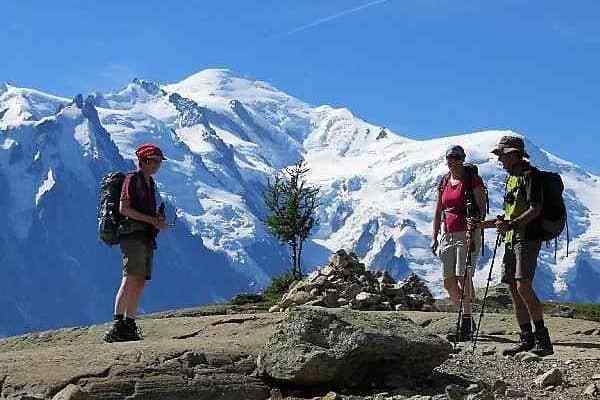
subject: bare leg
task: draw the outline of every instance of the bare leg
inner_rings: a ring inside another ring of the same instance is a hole
[[[131,283],[127,276],[123,276],[120,287],[117,293],[115,301],[114,314],[117,315],[124,315],[126,311],[127,303],[127,299],[129,295],[129,292],[131,288]]]
[[[532,286],[532,282],[529,280],[517,280],[516,287],[517,291],[524,303],[527,308],[529,316],[532,321],[539,321],[543,319],[543,307]]]
[[[472,315],[472,301],[474,294],[474,290],[472,280],[472,274],[469,272],[467,275],[465,282],[464,294],[463,303],[463,311],[465,315]],[[459,290],[462,290],[463,277],[458,277],[459,285]],[[460,303],[460,297],[459,300]]]
[[[460,291],[458,281],[459,277],[452,277],[444,278],[444,286],[449,296],[451,301],[456,305],[460,305]]]
[[[522,325],[528,323],[531,321],[530,315],[528,309],[517,288],[517,283],[513,280],[509,285],[513,302],[514,310],[518,325]]]
[[[127,278],[131,279],[131,289],[128,294],[127,300],[126,311],[126,316],[129,318],[134,319],[137,313],[138,305],[144,289],[146,281],[144,277],[140,276],[131,276]]]

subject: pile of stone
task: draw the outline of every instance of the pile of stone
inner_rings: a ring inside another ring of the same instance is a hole
[[[575,309],[565,305],[557,305],[550,311],[550,315],[554,317],[573,318],[574,318],[576,313]]]
[[[279,303],[271,308],[272,312],[285,310],[293,306],[304,305],[320,306],[330,308],[338,307],[359,310],[382,311],[399,311],[406,310],[433,311],[435,301],[431,293],[425,284],[415,273],[403,282],[397,282],[385,271],[370,271],[359,261],[357,256],[352,252],[348,254],[345,250],[340,249],[332,258],[329,264],[316,270],[303,280],[294,283]]]

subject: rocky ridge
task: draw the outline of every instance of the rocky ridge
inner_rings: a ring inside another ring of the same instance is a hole
[[[385,321],[409,319],[422,329],[422,335],[440,335],[452,328],[456,315],[442,312],[394,311],[363,311],[306,307],[296,307],[288,312],[268,313],[266,304],[241,306],[217,305],[207,307],[172,311],[145,317],[140,322],[145,332],[145,340],[141,342],[106,344],[100,339],[107,325],[90,326],[35,333],[0,340],[0,399],[74,400],[111,399],[251,399],[426,400],[457,399],[590,399],[598,396],[600,357],[600,323],[569,318],[547,316],[547,321],[554,343],[555,355],[540,359],[526,354],[520,357],[506,358],[500,355],[502,350],[517,340],[516,328],[511,315],[486,313],[478,346],[473,354],[470,345],[463,346],[426,376],[412,377],[405,375],[400,379],[377,382],[367,387],[337,387],[333,385],[299,386],[266,378],[256,372],[257,360],[273,336],[281,329],[286,330],[285,319],[305,308],[364,315],[366,320],[381,318]],[[384,378],[386,369],[378,369],[378,375]]]

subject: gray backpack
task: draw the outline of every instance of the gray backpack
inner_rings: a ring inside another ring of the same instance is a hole
[[[100,187],[99,203],[97,212],[98,228],[98,236],[101,241],[110,246],[115,245],[119,243],[119,226],[123,218],[119,212],[120,198],[123,183],[126,176],[123,172],[112,172],[103,177]]]

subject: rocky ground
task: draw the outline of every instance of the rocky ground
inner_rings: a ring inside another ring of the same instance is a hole
[[[286,313],[268,313],[264,305],[244,306],[215,306],[169,312],[146,317],[141,322],[145,332],[145,340],[141,342],[106,344],[101,338],[108,325],[73,328],[31,334],[0,340],[0,391],[2,399],[162,399],[274,399],[292,398],[315,399],[436,399],[495,398],[566,399],[593,398],[597,396],[596,381],[600,385],[600,323],[557,317],[547,317],[547,324],[552,334],[556,353],[543,359],[527,356],[523,360],[502,357],[499,353],[517,339],[512,316],[504,314],[486,314],[480,340],[474,355],[470,346],[464,347],[426,377],[410,378],[395,383],[393,387],[363,387],[347,390],[337,387],[318,387],[311,389],[279,384],[256,375],[256,359],[270,337],[276,332]],[[368,313],[398,313],[411,319],[428,333],[443,334],[452,329],[455,314],[436,312],[398,312],[368,311]],[[551,374],[542,380],[544,373]]]
[[[454,377],[461,377],[471,383],[481,383],[491,389],[497,388],[495,398],[568,399],[589,399],[599,395],[595,387],[596,381],[600,385],[600,324],[596,322],[556,317],[546,317],[547,323],[553,339],[555,354],[541,359],[527,353],[523,359],[500,356],[504,348],[511,346],[519,338],[511,314],[486,314],[477,346],[474,353],[472,343],[459,347],[460,351],[435,371]],[[453,320],[454,315],[443,313],[407,313],[417,322],[426,326],[427,331],[442,334]],[[541,378],[547,373],[556,369],[556,380]],[[591,394],[584,394],[586,390]]]

